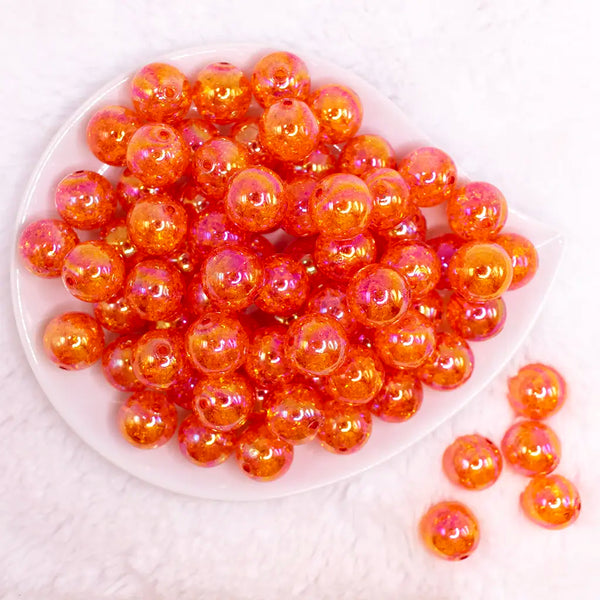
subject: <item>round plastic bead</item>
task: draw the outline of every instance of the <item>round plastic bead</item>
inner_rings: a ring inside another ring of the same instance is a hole
[[[528,476],[548,474],[555,470],[560,461],[561,453],[561,446],[558,436],[550,427],[539,421],[526,420],[516,422],[506,432],[501,443],[502,452],[506,460],[511,467],[521,474]]]
[[[197,258],[204,258],[207,254],[216,249],[244,244],[247,240],[247,233],[243,231],[233,223],[229,219],[223,208],[219,206],[212,206],[205,212],[192,218],[189,225],[188,232],[188,244],[191,251]]]
[[[142,125],[142,121],[133,110],[120,106],[107,106],[98,110],[91,118],[88,123],[86,133],[88,147],[100,161],[113,166],[124,166],[126,162],[127,147],[133,135]]]
[[[167,390],[168,398],[173,403],[187,411],[191,411],[193,407],[193,394],[195,388],[204,377],[187,365],[186,365],[175,383]]]
[[[313,222],[309,210],[309,203],[310,197],[318,182],[314,178],[307,176],[299,176],[284,184],[287,201],[287,207],[281,223],[282,229],[287,233],[296,237],[302,237],[315,235],[318,231]]]
[[[307,100],[310,89],[310,77],[305,63],[297,56],[288,52],[275,52],[265,56],[258,61],[253,70],[251,82],[253,95],[261,106],[266,107],[283,98],[297,98],[301,100]]]
[[[68,312],[54,318],[46,325],[43,336],[43,345],[45,353],[52,362],[61,368],[67,370],[79,370],[89,367],[101,357],[104,344],[104,335],[100,326],[94,318],[86,313],[76,312]]]
[[[437,335],[435,350],[418,370],[418,375],[422,382],[429,386],[440,390],[453,389],[465,383],[471,376],[474,365],[474,356],[466,340],[455,334],[443,332]]]
[[[395,370],[387,373],[383,387],[379,393],[370,404],[369,407],[372,413],[386,422],[397,423],[406,421],[414,416],[421,406],[423,398],[423,389],[420,380],[410,371]]]
[[[448,278],[448,268],[450,260],[454,254],[465,242],[454,233],[447,233],[427,240],[427,244],[435,251],[439,258],[441,263],[441,275],[436,288],[442,290],[447,290],[451,287]]]
[[[215,467],[227,460],[235,448],[235,433],[213,431],[205,426],[196,415],[192,413],[183,420],[178,430],[178,442],[181,453],[194,464],[203,467]]]
[[[126,266],[130,266],[133,263],[138,261],[142,258],[142,254],[134,244],[131,239],[126,224],[125,219],[120,218],[112,220],[100,229],[99,238],[116,249],[117,249],[125,262]]]
[[[351,89],[345,86],[329,84],[321,87],[311,93],[308,103],[320,124],[322,138],[331,144],[336,144],[346,142],[356,134],[362,122],[363,112],[362,104],[357,94]]]
[[[186,365],[186,355],[182,336],[178,332],[166,329],[155,329],[146,332],[137,340],[133,349],[133,371],[136,377],[145,385],[154,389],[167,389],[176,384]]]
[[[373,207],[370,226],[377,230],[387,230],[395,227],[404,219],[409,216],[416,210],[410,199],[410,188],[397,171],[389,168],[377,168],[366,173],[364,180],[373,198]]]
[[[218,136],[219,132],[216,126],[204,119],[198,118],[188,118],[177,123],[176,127],[193,153],[202,145],[207,142],[212,138]]]
[[[425,545],[433,554],[446,560],[455,561],[466,559],[474,552],[478,545],[480,535],[478,522],[474,514],[462,503],[450,501],[445,501],[430,507],[420,520],[419,529],[421,537]]]
[[[580,494],[575,485],[569,479],[557,474],[534,476],[520,496],[520,504],[526,516],[535,523],[548,529],[562,529],[574,523],[580,514],[581,506]]]
[[[309,176],[318,180],[334,172],[336,168],[337,159],[334,148],[320,144],[309,155],[301,161],[296,163],[286,162],[278,163],[277,170],[285,179],[290,180],[296,177],[303,176]]]
[[[448,325],[458,334],[465,339],[473,341],[482,341],[493,337],[502,331],[506,320],[506,306],[503,298],[497,298],[479,303],[473,303],[453,293],[447,305],[445,314]]]
[[[132,305],[127,302],[123,296],[114,298],[94,304],[94,314],[99,323],[109,331],[121,334],[138,332],[146,326],[146,322],[142,319]]]
[[[454,161],[444,152],[436,148],[422,147],[411,152],[399,161],[398,171],[409,186],[411,191],[411,199],[418,207],[428,207],[438,205],[449,199],[455,189],[457,178],[457,171]]]
[[[132,174],[128,169],[124,169],[117,182],[115,189],[117,195],[118,201],[125,212],[128,212],[130,208],[138,202],[144,199],[160,196],[165,196],[169,188],[163,188],[148,186],[143,183],[137,176]]]
[[[365,406],[330,401],[322,407],[323,421],[318,432],[318,438],[322,447],[335,454],[351,454],[360,450],[367,442],[370,437],[372,429],[372,416]]]
[[[538,256],[536,248],[531,241],[520,235],[512,233],[500,234],[494,239],[495,243],[500,245],[507,253],[511,259],[513,270],[513,274],[509,290],[514,290],[524,286],[533,278],[538,268]]]
[[[235,124],[232,128],[229,137],[245,149],[248,154],[250,164],[260,166],[258,165],[268,166],[271,160],[267,152],[261,143],[259,137],[259,119],[256,117],[250,117]]]
[[[375,239],[370,232],[366,231],[351,238],[342,240],[334,239],[321,235],[316,239],[314,256],[317,267],[322,274],[331,279],[341,282],[347,281],[358,271],[376,260],[377,251]]]
[[[284,254],[291,256],[301,264],[309,276],[312,283],[317,283],[320,279],[320,274],[317,269],[314,257],[315,244],[316,238],[314,237],[305,237],[294,240],[288,244],[284,250]]]
[[[444,312],[444,300],[437,290],[433,290],[428,294],[418,299],[412,304],[412,308],[431,321],[436,329],[441,323]]]
[[[426,236],[427,226],[426,220],[422,212],[417,208],[408,216],[403,219],[395,226],[389,229],[381,230],[377,231],[378,235],[389,245],[399,241],[416,240],[424,241]]]
[[[78,236],[69,225],[57,219],[43,219],[29,224],[23,231],[19,238],[19,253],[23,264],[30,273],[43,278],[54,278],[61,276],[62,266],[67,255],[79,242]]]
[[[366,134],[357,136],[347,142],[343,149],[339,159],[339,167],[341,171],[361,177],[372,169],[388,168],[393,169],[396,167],[396,162],[393,149],[387,140],[377,135]]]
[[[123,336],[118,338],[106,346],[102,355],[102,367],[105,378],[112,386],[120,390],[133,392],[143,390],[145,386],[144,383],[138,380],[133,370],[133,349],[137,340],[133,337],[127,336]]]
[[[117,197],[110,182],[104,177],[93,171],[80,170],[66,176],[58,184],[55,195],[55,205],[58,212],[65,222],[75,228],[85,230],[91,230],[96,229],[107,223],[113,217],[117,204]]]
[[[295,373],[285,356],[286,330],[280,326],[272,326],[259,329],[255,331],[248,348],[245,369],[250,378],[260,387],[269,388],[275,385],[285,385],[291,381]]]
[[[508,290],[512,279],[512,262],[509,256],[503,248],[497,244],[491,243],[470,242],[461,246],[454,254],[450,260],[448,268],[448,280],[453,290],[468,300],[475,302],[481,302],[498,298]]]
[[[198,185],[193,180],[189,180],[181,186],[178,193],[175,197],[187,212],[189,222],[194,218],[200,216],[204,216],[210,209],[214,205],[212,200],[208,199],[202,192]]]
[[[443,469],[450,482],[468,489],[481,490],[488,488],[495,483],[501,474],[503,462],[500,450],[492,441],[478,434],[459,436],[454,442],[447,447],[443,455],[442,462]]]
[[[197,317],[203,315],[208,312],[213,312],[215,309],[207,295],[202,284],[201,273],[197,271],[188,283],[185,292],[185,302],[186,308],[192,315]]]
[[[188,244],[184,241],[173,253],[169,255],[167,259],[169,263],[175,265],[183,275],[190,275],[194,273],[198,265],[198,257],[190,249]]]
[[[177,412],[174,406],[163,392],[146,390],[132,394],[121,406],[118,413],[118,424],[123,437],[131,444],[139,448],[146,449],[157,448],[167,443],[173,435],[177,427]]]
[[[350,313],[346,300],[346,292],[338,288],[325,285],[321,285],[309,298],[306,308],[306,313],[316,313],[330,316],[337,320],[347,334],[352,334],[356,329],[358,325]]]

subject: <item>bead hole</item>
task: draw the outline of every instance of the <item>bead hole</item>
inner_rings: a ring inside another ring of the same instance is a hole
[[[292,106],[293,102],[291,99],[286,99],[282,101],[283,106],[288,107]]]
[[[161,140],[167,140],[170,138],[170,134],[167,129],[163,129],[159,131],[158,136]]]

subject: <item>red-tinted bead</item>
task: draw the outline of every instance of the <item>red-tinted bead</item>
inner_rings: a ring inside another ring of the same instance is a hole
[[[256,117],[250,117],[234,125],[231,130],[229,137],[245,149],[248,154],[250,164],[260,166],[269,166],[270,158],[267,152],[260,141],[259,136],[259,119]]]
[[[133,349],[133,370],[137,378],[145,385],[154,389],[168,389],[177,383],[182,372],[186,366],[187,359],[182,336],[176,331],[164,329],[154,329],[146,332],[137,340]]]
[[[97,303],[94,307],[94,313],[96,318],[106,330],[121,334],[138,332],[146,326],[146,322],[142,319],[132,305],[127,302],[124,297],[121,296]]]
[[[129,211],[130,208],[138,202],[144,199],[166,195],[168,188],[151,187],[146,185],[135,175],[131,173],[128,169],[124,169],[120,176],[115,188],[118,200],[125,212]]]
[[[306,308],[306,313],[316,313],[330,316],[337,320],[346,332],[346,333],[351,334],[356,330],[357,324],[350,312],[346,300],[346,293],[339,288],[323,285],[316,290],[309,298]]]
[[[183,420],[178,430],[178,441],[180,450],[185,457],[196,465],[203,467],[214,467],[224,462],[231,455],[235,448],[235,433],[213,431],[205,426],[196,415],[192,413]]]
[[[201,380],[205,377],[197,372],[197,371],[186,365],[174,384],[167,390],[169,400],[185,410],[191,411],[193,407],[193,396],[195,388]]]
[[[351,454],[357,452],[368,442],[372,429],[372,418],[367,408],[363,406],[330,401],[322,408],[323,422],[317,434],[322,447],[335,454]]]
[[[423,390],[421,382],[411,371],[394,370],[387,373],[383,387],[379,393],[370,404],[369,407],[372,413],[385,421],[393,423],[403,422],[413,417],[422,405],[423,395]]]
[[[388,168],[377,168],[366,173],[364,180],[373,198],[373,207],[370,225],[377,230],[387,230],[395,227],[404,219],[410,216],[416,210],[410,199],[410,188],[396,170]]]
[[[357,94],[350,88],[344,86],[331,84],[320,87],[311,94],[308,102],[320,124],[323,139],[332,144],[344,143],[356,134],[362,122],[363,112],[362,104]]]
[[[504,249],[512,260],[513,274],[509,290],[515,290],[527,284],[534,276],[538,268],[538,256],[536,248],[531,241],[520,235],[512,233],[506,233],[498,236],[494,241]]]
[[[403,219],[393,228],[377,231],[378,235],[390,245],[398,241],[417,240],[425,241],[427,226],[426,220],[422,212],[417,208],[408,216]]]
[[[206,120],[199,118],[188,118],[176,124],[176,127],[193,153],[202,145],[210,140],[211,138],[219,135],[218,129],[211,123]]]
[[[114,387],[120,390],[133,392],[143,390],[145,386],[144,383],[138,380],[133,370],[133,349],[136,342],[136,338],[126,336],[122,336],[106,346],[102,355],[102,366],[104,375],[108,382]]]
[[[455,332],[467,340],[478,341],[489,339],[502,331],[506,320],[506,306],[502,298],[497,298],[479,303],[473,303],[454,293],[449,300],[445,313],[447,322]]]
[[[272,326],[256,330],[249,345],[245,366],[246,372],[257,385],[267,388],[277,385],[285,385],[292,379],[295,374],[285,355],[286,335],[286,329],[280,326]]]
[[[341,153],[339,161],[339,170],[361,177],[371,169],[387,168],[394,169],[396,165],[396,162],[393,149],[387,140],[377,135],[366,134],[355,137],[348,141]]]
[[[370,232],[366,231],[351,238],[342,240],[334,239],[319,235],[316,241],[314,256],[317,267],[322,274],[334,280],[342,282],[347,281],[358,271],[376,260],[377,249],[375,240]]]
[[[453,233],[447,233],[427,240],[427,244],[436,252],[441,263],[441,275],[437,285],[437,289],[445,290],[450,289],[450,284],[448,280],[448,268],[450,260],[456,251],[464,244],[463,240]]]
[[[436,329],[441,323],[444,311],[444,300],[437,290],[433,290],[433,291],[412,303],[412,308],[430,320]]]
[[[311,195],[318,182],[314,178],[307,176],[299,176],[284,184],[287,201],[287,209],[281,223],[282,229],[287,233],[293,236],[300,237],[315,235],[318,231],[314,224],[309,211],[309,203]]]
[[[462,338],[455,334],[442,332],[437,335],[435,350],[418,370],[418,375],[422,382],[429,386],[440,390],[453,389],[465,383],[471,376],[474,365],[474,356],[467,342]]]
[[[521,495],[520,500],[521,507],[528,518],[535,523],[548,529],[562,529],[574,523],[580,514],[581,506],[581,500],[578,490],[570,480],[560,475],[553,474],[545,476],[541,475],[533,477]]]
[[[205,196],[197,184],[193,181],[189,180],[181,187],[177,196],[177,199],[187,212],[189,223],[195,217],[204,215],[211,209],[212,201]]]
[[[189,248],[196,257],[203,258],[213,250],[245,243],[247,239],[247,233],[243,231],[230,221],[222,207],[218,206],[212,206],[204,213],[191,218],[188,230],[188,240]]]
[[[272,242],[264,236],[256,233],[255,235],[251,236],[246,243],[246,247],[258,256],[260,259],[264,260],[272,256],[276,253],[276,249]]]
[[[214,308],[203,287],[201,278],[202,276],[200,272],[194,274],[192,278],[188,283],[185,293],[185,298],[186,308],[195,316],[199,316],[208,312],[212,312]]]
[[[281,163],[277,166],[277,170],[288,180],[301,176],[309,176],[315,179],[320,179],[334,172],[336,167],[337,159],[333,148],[321,144],[314,149],[308,156],[301,161],[296,163],[286,162]]]

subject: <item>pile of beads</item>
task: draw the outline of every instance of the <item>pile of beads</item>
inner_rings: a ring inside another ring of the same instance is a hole
[[[93,314],[71,312],[54,317],[46,326],[43,343],[49,358],[62,369],[83,369],[100,360],[108,383],[131,395],[122,403],[117,423],[126,441],[143,449],[163,445],[177,433],[182,454],[204,468],[219,465],[233,453],[243,473],[262,482],[282,476],[291,465],[295,446],[316,439],[329,451],[346,455],[360,450],[370,438],[373,414],[387,422],[404,422],[420,410],[424,385],[441,390],[454,389],[468,381],[475,365],[470,343],[491,338],[503,328],[507,311],[501,295],[528,282],[538,269],[534,245],[522,236],[503,232],[508,206],[500,190],[488,183],[459,181],[456,166],[446,152],[425,146],[399,158],[384,137],[361,132],[362,102],[352,89],[332,84],[313,89],[307,67],[299,57],[283,51],[261,57],[249,75],[226,61],[203,66],[193,83],[174,66],[157,62],[143,67],[131,80],[131,108],[107,105],[96,112],[87,123],[87,142],[92,153],[108,166],[121,168],[116,185],[95,171],[81,170],[64,176],[55,192],[55,207],[61,219],[46,219],[27,225],[18,244],[24,267],[40,277],[61,277],[67,292],[93,306]],[[423,208],[446,203],[450,232],[428,238]],[[94,232],[94,239],[81,242],[76,230]],[[106,345],[102,327],[117,336]]]

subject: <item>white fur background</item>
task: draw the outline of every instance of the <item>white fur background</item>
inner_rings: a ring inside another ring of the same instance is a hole
[[[86,599],[351,599],[596,599],[600,597],[599,541],[600,531],[600,415],[598,223],[600,198],[599,80],[600,45],[595,2],[582,0],[424,1],[166,1],[0,0],[0,81],[2,85],[0,128],[0,253],[8,258],[16,212],[31,170],[56,129],[78,106],[108,80],[174,49],[220,41],[257,41],[321,54],[363,76],[385,92],[473,177],[496,183],[514,206],[563,230],[568,238],[567,251],[553,292],[527,343],[496,382],[465,410],[409,451],[351,480],[287,499],[247,504],[208,502],[177,496],[133,479],[98,456],[60,420],[35,381],[19,344],[10,305],[8,260],[2,262],[0,358],[0,598]],[[582,493],[583,509],[577,525],[561,532],[546,531],[531,524],[518,512],[518,496],[527,481],[506,471],[494,487],[478,494],[452,488],[440,473],[440,453],[456,435],[478,431],[498,441],[512,418],[504,397],[506,377],[528,360],[548,361],[563,370],[572,389],[567,406],[551,422],[563,441],[563,459],[558,471],[574,479]],[[454,565],[426,554],[415,533],[418,517],[432,501],[450,496],[467,502],[481,518],[481,546],[469,560]]]

